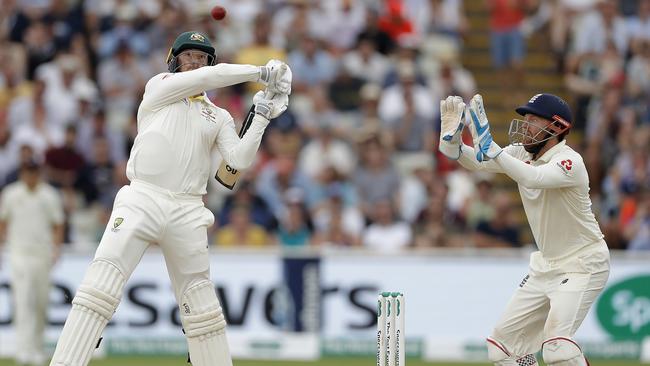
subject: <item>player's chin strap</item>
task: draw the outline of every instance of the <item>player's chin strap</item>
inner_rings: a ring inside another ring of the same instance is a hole
[[[492,338],[487,338],[488,359],[496,366],[538,366],[537,360],[533,354],[529,354],[522,357],[517,357],[511,354],[503,344]]]
[[[180,314],[188,344],[190,362],[194,366],[232,366],[225,330],[226,322],[212,283],[207,280],[203,280],[186,290],[182,296],[180,307]]]

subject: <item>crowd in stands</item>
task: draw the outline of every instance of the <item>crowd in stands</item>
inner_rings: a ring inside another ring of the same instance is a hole
[[[292,68],[294,81],[289,110],[269,124],[255,165],[246,171],[232,193],[211,179],[205,202],[216,218],[211,241],[215,247],[328,245],[335,246],[364,246],[384,253],[410,247],[518,247],[523,245],[516,209],[521,202],[510,192],[499,191],[489,175],[471,175],[437,153],[440,99],[454,93],[468,100],[478,90],[473,76],[460,62],[465,37],[471,29],[461,0],[221,0],[229,14],[217,23],[208,14],[214,2],[199,0],[7,0],[0,10],[0,186],[15,181],[21,164],[34,160],[41,164],[44,177],[62,193],[66,215],[66,243],[95,246],[103,232],[117,190],[128,182],[124,169],[137,131],[136,111],[148,78],[167,69],[165,60],[172,41],[181,31],[198,30],[208,35],[217,49],[218,62],[264,65],[269,59],[284,59]],[[611,248],[650,249],[650,0],[519,1],[483,0],[497,16],[507,6],[515,6],[508,17],[498,16],[493,25],[493,55],[495,70],[515,73],[514,84],[523,85],[525,45],[507,43],[524,41],[531,32],[548,32],[558,65],[575,104],[576,134],[568,142],[583,153],[590,175],[594,207]],[[207,92],[210,99],[241,123],[259,85],[251,83]],[[214,156],[214,172],[221,157]]]

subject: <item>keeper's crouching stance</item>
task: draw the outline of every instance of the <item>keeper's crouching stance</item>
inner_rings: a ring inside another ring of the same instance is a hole
[[[567,145],[564,139],[571,126],[571,113],[567,104],[559,97],[549,94],[536,94],[527,104],[515,109],[525,120],[516,119],[511,122],[509,134],[511,144],[502,149],[493,141],[481,95],[474,96],[469,107],[469,125],[474,144],[473,148],[463,144],[460,137],[464,125],[465,105],[460,97],[449,97],[441,102],[442,129],[439,150],[449,158],[456,160],[465,168],[506,174],[517,182],[526,214],[539,250],[531,254],[529,271],[515,292],[487,343],[489,359],[497,366],[513,366],[538,365],[534,354],[541,349],[544,363],[554,366],[582,366],[589,365],[579,346],[572,338],[596,298],[605,286],[609,273],[609,251],[591,209],[588,175],[581,156]]]
[[[243,170],[252,163],[268,121],[281,114],[287,107],[291,84],[291,71],[284,63],[272,60],[265,66],[215,64],[215,51],[206,36],[198,32],[185,32],[176,39],[168,57],[169,72],[154,76],[147,84],[138,112],[138,132],[127,166],[127,175],[131,183],[121,188],[116,197],[112,214],[97,251],[72,302],[72,308],[58,342],[51,365],[81,366],[87,365],[104,329],[119,304],[125,284],[149,245],[156,242],[162,250],[180,311],[180,315],[187,341],[191,362],[194,366],[228,366],[232,364],[225,332],[226,322],[209,273],[207,227],[214,223],[214,216],[204,205],[202,200],[211,172],[211,153],[216,148],[231,167]],[[268,93],[259,93],[255,99],[255,116],[246,134],[240,140],[230,113],[209,102],[204,91],[247,81],[260,82],[266,85]]]

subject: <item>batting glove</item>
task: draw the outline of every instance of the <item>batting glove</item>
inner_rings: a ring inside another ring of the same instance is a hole
[[[441,122],[441,130],[439,146],[440,152],[451,159],[456,160],[461,156],[461,134],[464,126],[463,122],[464,118],[465,104],[460,96],[448,96],[446,100],[441,100],[440,104]]]
[[[278,118],[282,113],[288,109],[289,98],[287,94],[276,94],[271,98],[267,97],[270,93],[262,91],[258,91],[253,98],[253,103],[256,107],[255,112],[263,116],[268,119]],[[266,107],[260,107],[262,110],[258,113],[257,109],[259,105],[268,106]],[[266,115],[266,111],[261,111],[265,108],[269,108],[268,118]]]
[[[275,94],[291,94],[291,90],[292,74],[291,70],[287,64],[278,60],[271,60],[264,66],[260,67],[260,77],[259,81],[266,86],[268,91]]]
[[[478,94],[472,98],[470,105],[470,115],[471,119],[470,124],[470,130],[473,138],[474,148],[476,152],[476,157],[479,162],[485,161],[496,158],[501,153],[502,149],[493,140],[490,130],[489,122],[487,118],[483,103],[482,96]]]

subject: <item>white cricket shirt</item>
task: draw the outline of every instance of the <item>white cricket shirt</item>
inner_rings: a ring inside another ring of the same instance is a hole
[[[50,185],[43,183],[39,183],[34,191],[30,191],[23,182],[18,181],[5,187],[0,198],[0,219],[7,223],[7,244],[10,252],[42,255],[51,252],[52,246],[52,226],[62,224],[64,219],[63,206],[58,192]]]
[[[239,139],[232,116],[225,110],[217,107],[206,98],[203,91],[249,81],[258,81],[260,72],[260,67],[249,65],[218,64],[180,73],[164,73],[156,75],[148,81],[143,98],[138,110],[137,121],[138,133],[134,142],[127,165],[127,176],[131,181],[140,180],[176,193],[199,195],[205,194],[208,180],[211,175],[211,153],[216,147],[226,161],[235,169],[242,169],[251,165],[268,121],[257,115],[244,137]]]
[[[582,157],[562,141],[536,160],[532,161],[532,155],[521,146],[507,146],[496,159],[481,163],[476,160],[473,148],[463,145],[460,160],[461,165],[471,170],[483,170],[507,174],[517,182],[525,212],[537,245],[545,260],[551,260],[567,257],[591,245],[602,245],[603,235],[591,209],[591,201],[589,195],[589,178]]]

